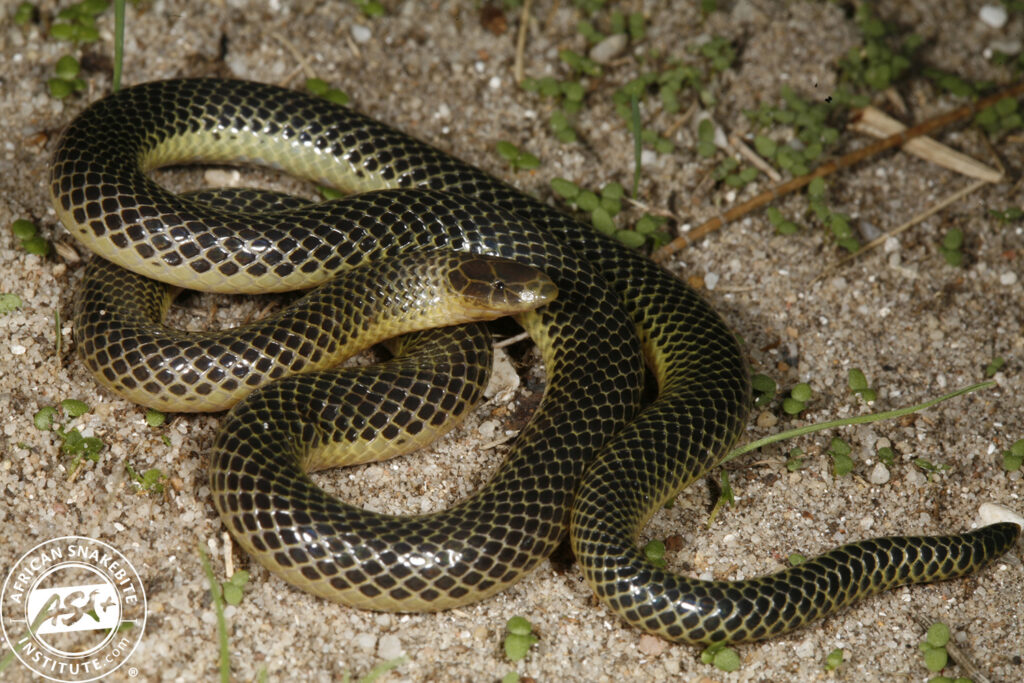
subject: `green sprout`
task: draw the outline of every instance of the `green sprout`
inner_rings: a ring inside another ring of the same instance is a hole
[[[722,671],[729,672],[733,672],[739,669],[741,662],[739,656],[734,649],[719,644],[709,646],[702,651],[700,656],[703,663],[712,665]]]
[[[512,143],[507,141],[499,141],[496,146],[498,152],[509,164],[513,170],[530,170],[539,167],[540,161],[536,156],[528,152],[522,150]]]
[[[846,442],[841,439],[836,437],[831,440],[828,452],[833,461],[833,473],[835,477],[840,477],[850,473],[854,467],[854,462],[850,456],[852,449]]]
[[[506,636],[504,642],[504,648],[506,655],[510,661],[519,661],[527,655],[531,647],[540,640],[532,632],[532,627],[529,621],[519,615],[509,619],[506,625]]]

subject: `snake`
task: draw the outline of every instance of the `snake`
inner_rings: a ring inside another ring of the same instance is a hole
[[[304,591],[359,608],[392,611],[437,611],[484,599],[522,579],[568,537],[584,578],[607,608],[630,624],[673,641],[706,644],[749,641],[779,635],[892,586],[966,577],[1009,550],[1020,536],[1018,525],[1004,522],[956,535],[890,537],[849,543],[776,574],[742,581],[701,581],[656,567],[635,544],[648,517],[681,490],[716,467],[743,431],[751,404],[749,372],[741,345],[721,316],[694,290],[642,254],[467,163],[364,115],[314,96],[267,84],[219,79],[173,79],[128,87],[94,103],[69,124],[55,151],[50,186],[54,208],[67,230],[89,249],[120,268],[179,287],[243,293],[308,288],[414,251],[452,251],[513,261],[546,274],[558,292],[553,301],[515,316],[537,345],[548,377],[542,400],[488,484],[448,510],[417,516],[382,515],[346,503],[316,486],[306,473],[331,461],[330,451],[347,438],[367,439],[376,429],[402,439],[422,411],[440,409],[429,397],[435,372],[452,373],[452,362],[476,362],[463,352],[433,366],[421,358],[404,374],[389,369],[362,384],[347,369],[305,372],[269,379],[230,409],[215,438],[208,472],[213,504],[236,541],[261,565]],[[260,164],[345,192],[345,197],[305,206],[249,213],[169,192],[147,176],[157,166],[195,162]],[[87,363],[108,387],[135,370],[166,386],[182,380],[104,363],[99,347],[78,335],[94,325],[95,309],[76,321],[76,342]],[[352,393],[377,396],[392,408],[389,419],[376,418]],[[80,294],[80,311],[103,288],[116,286],[111,273]],[[645,371],[658,387],[653,401],[645,399]]]

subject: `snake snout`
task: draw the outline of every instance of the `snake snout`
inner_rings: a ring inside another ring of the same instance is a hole
[[[449,277],[452,289],[463,296],[469,306],[511,314],[523,312],[537,308],[554,300],[558,292],[557,286],[546,274],[536,268],[516,262],[487,256],[479,256],[467,260],[458,268],[453,270]]]

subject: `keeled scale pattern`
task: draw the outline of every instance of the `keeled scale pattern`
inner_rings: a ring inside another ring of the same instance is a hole
[[[395,519],[367,513],[326,498],[301,477],[290,429],[312,437],[319,422],[297,423],[271,384],[235,409],[219,439],[211,472],[216,505],[235,536],[269,568],[314,592],[374,609],[435,609],[478,599],[515,580],[544,556],[562,533],[566,509],[585,460],[621,428],[637,397],[635,345],[614,320],[614,297],[585,275],[591,263],[616,291],[654,364],[662,392],[656,402],[606,447],[588,473],[573,510],[573,542],[584,572],[601,597],[627,620],[671,638],[718,641],[767,635],[778,616],[719,620],[739,600],[811,617],[846,603],[827,589],[810,594],[809,585],[829,584],[829,566],[857,575],[858,586],[884,584],[887,573],[920,575],[930,580],[956,575],[958,544],[975,567],[1003,552],[1016,527],[997,526],[950,542],[907,538],[867,542],[892,549],[874,568],[857,557],[871,545],[840,548],[782,578],[781,591],[770,591],[771,577],[750,585],[710,584],[699,588],[702,612],[687,612],[685,594],[672,588],[675,579],[634,563],[633,535],[651,508],[712,466],[736,438],[750,405],[747,371],[735,339],[715,313],[685,286],[643,258],[473,168],[365,117],[316,99],[265,85],[218,81],[173,81],[139,86],[107,99],[76,122],[58,152],[52,186],[58,213],[82,241],[132,255],[117,262],[143,270],[161,263],[186,265],[184,280],[199,278],[221,288],[219,277],[239,274],[254,287],[273,274],[289,287],[304,274],[341,269],[372,254],[386,255],[419,245],[479,250],[523,259],[551,274],[562,292],[555,305],[521,317],[542,347],[550,374],[549,390],[537,416],[521,434],[513,454],[486,489],[453,510],[424,517]],[[440,190],[396,197],[392,212],[413,229],[393,232],[380,213],[342,229],[324,221],[330,202],[317,216],[250,227],[228,213],[201,225],[194,207],[153,185],[134,164],[139,149],[144,167],[189,159],[257,161],[348,190],[413,187]],[[459,223],[469,210],[497,216],[494,233]],[[919,573],[918,554],[939,547],[938,572]],[[115,158],[98,139],[124,138],[128,155]],[[564,250],[523,228],[523,220],[560,239]],[[252,420],[234,422],[251,407],[251,416],[276,426],[267,432]],[[94,168],[84,161],[86,152],[108,163]],[[825,609],[808,610],[806,599],[818,600]]]

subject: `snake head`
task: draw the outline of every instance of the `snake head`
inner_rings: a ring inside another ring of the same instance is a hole
[[[535,309],[554,300],[558,291],[554,282],[544,273],[536,268],[506,259],[480,255],[465,259],[458,267],[452,269],[449,274],[449,283],[453,291],[461,295],[467,307],[486,312],[492,311],[501,315],[510,315]]]

